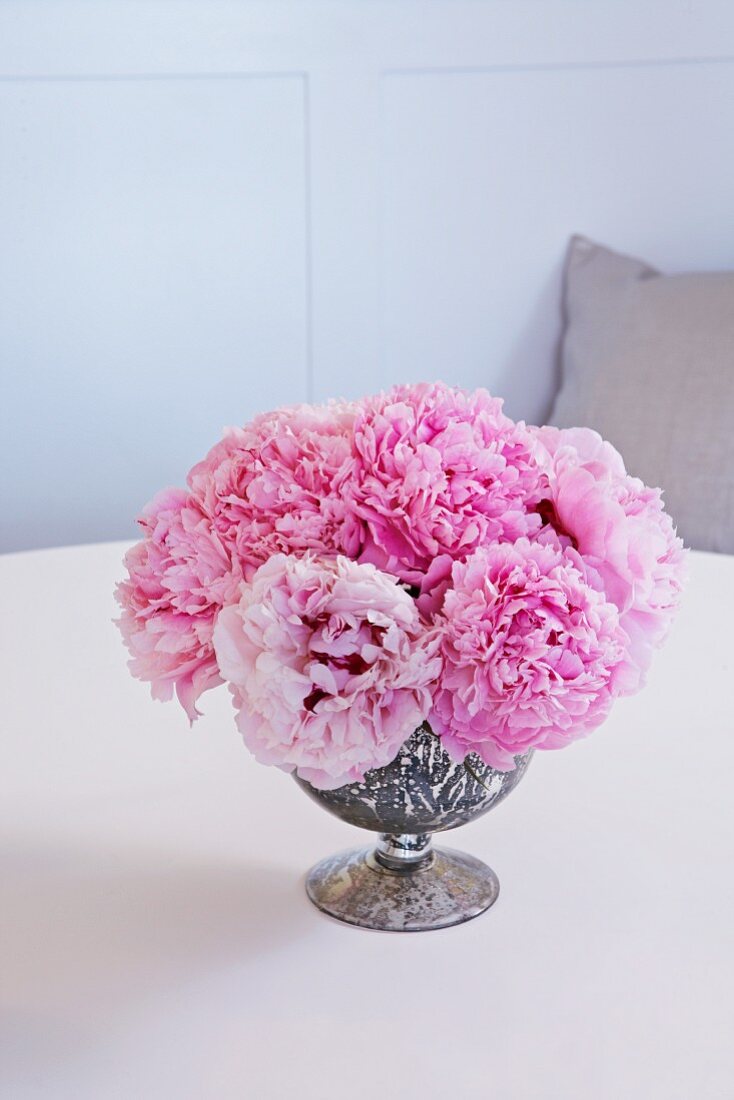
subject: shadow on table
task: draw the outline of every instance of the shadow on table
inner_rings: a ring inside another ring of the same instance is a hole
[[[27,1018],[40,1014],[93,1020],[96,1013],[122,1011],[159,993],[236,965],[244,973],[267,953],[279,952],[309,932],[303,886],[293,872],[245,864],[200,862],[187,858],[114,851],[35,848],[16,844],[0,846],[5,901],[0,910],[0,947],[3,977],[0,1010],[6,1017]]]

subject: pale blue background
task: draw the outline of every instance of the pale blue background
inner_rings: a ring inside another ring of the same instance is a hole
[[[734,265],[734,8],[713,0],[694,6],[645,0],[633,6],[602,0],[362,3],[100,2],[10,2],[0,6],[0,358],[2,377],[0,550],[132,536],[136,511],[161,485],[178,482],[226,426],[279,403],[369,392],[397,381],[438,378],[468,386],[484,384],[506,397],[509,412],[534,420],[546,415],[555,382],[560,268],[567,237],[576,230],[672,271]]]

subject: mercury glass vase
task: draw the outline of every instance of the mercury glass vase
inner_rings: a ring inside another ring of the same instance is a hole
[[[377,845],[354,849],[326,858],[311,869],[306,880],[307,895],[320,910],[344,922],[366,928],[395,931],[421,931],[442,928],[467,921],[487,910],[497,898],[500,886],[493,870],[480,860],[462,852],[433,846],[431,834],[456,828],[486,814],[516,787],[528,767],[532,753],[515,757],[516,769],[510,772],[497,771],[472,754],[462,764],[451,759],[430,727],[421,726],[411,735],[390,765],[368,772],[362,782],[352,782],[334,790],[320,790],[298,777],[295,782],[318,804],[341,820],[379,834]]]

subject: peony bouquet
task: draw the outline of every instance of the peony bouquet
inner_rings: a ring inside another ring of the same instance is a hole
[[[657,491],[628,475],[618,451],[589,429],[532,428],[503,414],[501,401],[482,390],[469,393],[439,383],[404,386],[357,402],[299,405],[259,416],[244,428],[233,428],[188,475],[187,489],[164,489],[145,507],[139,520],[144,537],[125,557],[128,577],[118,587],[120,623],[134,676],[150,682],[155,699],[177,697],[193,722],[202,692],[227,682],[245,743],[259,761],[296,773],[319,789],[334,789],[392,761],[413,729],[427,723],[455,761],[474,753],[498,771],[512,771],[519,753],[563,747],[603,723],[615,698],[638,690],[675,614],[682,587],[685,554]]]

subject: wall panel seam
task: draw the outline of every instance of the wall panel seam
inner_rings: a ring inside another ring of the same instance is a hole
[[[609,61],[574,62],[523,63],[472,65],[393,67],[381,69],[379,74],[383,77],[432,75],[441,76],[484,74],[522,73],[568,71],[618,70],[683,66],[726,65],[734,63],[734,55],[721,55],[723,56],[675,57],[660,59],[621,59]]]

